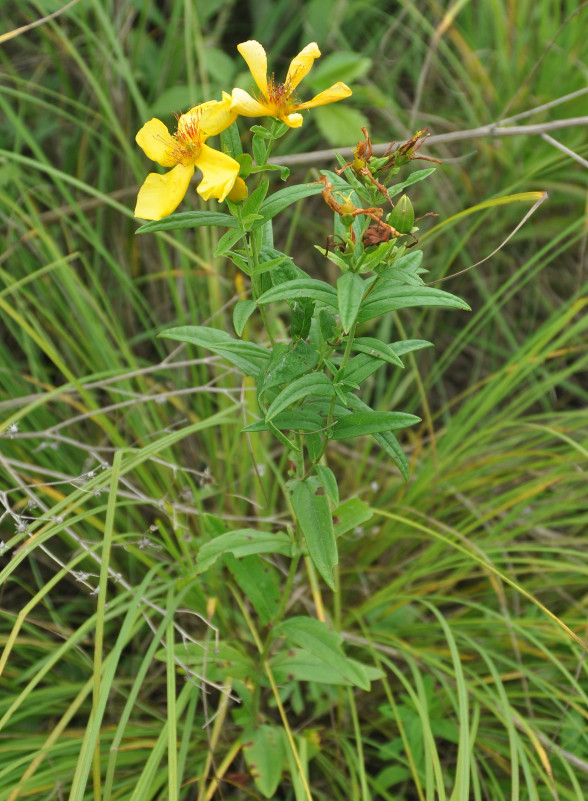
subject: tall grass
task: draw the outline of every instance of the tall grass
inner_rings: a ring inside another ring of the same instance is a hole
[[[255,625],[237,578],[219,569],[205,584],[193,574],[197,547],[221,524],[287,525],[287,511],[276,503],[276,477],[285,475],[285,455],[268,451],[268,442],[239,435],[249,390],[217,359],[155,338],[162,328],[189,323],[230,327],[230,309],[240,290],[231,264],[214,258],[215,233],[134,236],[133,197],[148,168],[132,139],[151,114],[163,118],[245,80],[235,44],[250,37],[263,41],[279,69],[302,44],[316,38],[324,53],[357,52],[367,59],[353,85],[355,110],[366,112],[375,142],[398,140],[427,125],[436,133],[475,127],[518,114],[585,87],[587,13],[576,2],[388,3],[311,0],[298,9],[288,3],[85,1],[55,19],[2,43],[0,90],[0,308],[4,325],[0,359],[0,463],[1,591],[0,798],[194,799],[258,797],[242,762],[248,686],[236,676],[228,687],[211,661],[217,641],[254,654]],[[474,311],[466,323],[446,311],[399,315],[382,324],[379,336],[432,338],[438,346],[415,356],[406,371],[380,371],[370,390],[376,406],[418,412],[425,422],[405,439],[413,477],[405,485],[393,465],[360,442],[353,453],[341,445],[331,461],[346,498],[357,494],[374,510],[371,519],[341,537],[340,594],[311,592],[305,576],[298,577],[296,608],[312,615],[320,604],[352,653],[384,671],[369,693],[284,681],[278,691],[315,799],[479,800],[585,798],[588,751],[586,728],[586,462],[588,451],[585,249],[586,169],[538,136],[465,141],[434,152],[446,160],[432,187],[413,197],[420,213],[434,209],[446,224],[422,239],[431,281],[454,274],[489,254],[523,217],[519,206],[501,206],[448,223],[452,215],[489,197],[547,189],[551,198],[493,259],[445,285],[468,300]],[[310,244],[324,239],[324,210],[312,199],[275,233],[320,272],[328,269]],[[325,130],[311,118],[281,144],[283,154],[326,147]],[[5,30],[22,26],[59,7],[50,1],[4,5]],[[585,94],[527,118],[534,122],[587,113]],[[292,765],[275,798],[304,798],[299,767]],[[584,129],[559,131],[556,138],[584,159],[588,157]],[[275,701],[264,701],[265,720],[281,723]]]

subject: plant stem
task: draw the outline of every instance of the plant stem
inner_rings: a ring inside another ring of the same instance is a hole
[[[257,300],[261,293],[261,286],[260,277],[256,272],[259,262],[256,238],[254,233],[249,233],[247,238],[249,255],[249,265],[251,269],[252,293],[253,300]],[[275,346],[275,339],[269,321],[265,307],[261,305],[259,307],[260,314],[272,346]]]
[[[348,363],[352,349],[357,323],[356,321],[352,326],[349,332],[343,357],[339,370],[340,374]],[[336,395],[331,399],[326,426],[327,432],[332,425],[336,399]],[[319,456],[317,462],[322,458],[326,450],[329,441],[327,436],[323,447]]]

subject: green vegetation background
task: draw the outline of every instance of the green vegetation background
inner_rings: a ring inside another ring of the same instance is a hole
[[[469,130],[520,114],[517,124],[535,125],[587,114],[588,7],[573,0],[418,2],[166,0],[81,0],[57,18],[0,44],[0,311],[3,323],[0,350],[0,646],[0,798],[189,799],[257,797],[241,759],[239,706],[195,679],[170,685],[160,654],[189,638],[211,644],[216,634],[192,613],[209,614],[222,640],[252,651],[247,606],[234,579],[220,569],[204,584],[193,576],[195,553],[206,535],[205,515],[212,512],[229,525],[284,526],[284,510],[277,505],[268,442],[256,439],[252,455],[242,435],[241,382],[210,356],[154,338],[164,328],[196,322],[231,330],[230,311],[241,287],[229,262],[215,259],[211,232],[134,237],[133,206],[137,188],[151,166],[133,142],[136,130],[152,115],[173,123],[172,113],[251,81],[235,45],[251,37],[264,43],[277,74],[308,41],[316,40],[324,53],[308,80],[309,92],[340,78],[354,88],[350,102],[318,110],[281,142],[277,156],[355,144],[366,122],[375,142],[401,141],[425,126],[435,134]],[[537,189],[550,197],[492,260],[442,285],[471,304],[472,315],[445,311],[398,314],[380,325],[378,337],[431,339],[437,346],[416,356],[404,372],[381,370],[370,389],[372,406],[420,414],[424,424],[404,437],[413,475],[406,485],[391,464],[362,445],[335,448],[331,458],[344,498],[358,495],[375,510],[370,521],[341,538],[340,593],[320,598],[343,634],[347,650],[386,671],[369,693],[309,683],[283,689],[288,718],[305,749],[315,799],[490,799],[584,799],[588,780],[587,689],[584,653],[588,576],[586,465],[588,455],[586,274],[586,122],[549,133],[573,152],[567,155],[539,134],[469,138],[428,148],[445,163],[411,195],[418,214],[434,210],[445,225],[422,242],[431,281],[456,273],[491,253],[524,217],[529,204],[494,205],[452,221],[453,214],[492,198]],[[281,246],[317,275],[334,274],[311,245],[325,242],[331,215],[316,197],[299,205],[275,230]],[[3,31],[10,31],[59,9],[61,2],[3,2]],[[335,162],[307,160],[291,178],[307,182]],[[295,609],[313,615],[317,600],[302,579]],[[286,772],[275,798],[299,798],[296,778]],[[96,603],[97,587],[108,588],[108,607]],[[100,733],[95,712],[105,710]],[[270,704],[266,719],[280,721]]]

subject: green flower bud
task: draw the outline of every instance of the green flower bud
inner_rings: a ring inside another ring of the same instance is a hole
[[[392,212],[388,215],[387,220],[388,224],[395,228],[398,232],[403,234],[410,233],[413,227],[415,218],[413,206],[408,196],[404,195],[396,203]]]

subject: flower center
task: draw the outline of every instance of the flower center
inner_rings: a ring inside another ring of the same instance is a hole
[[[273,72],[268,81],[268,104],[275,112],[287,113],[296,103],[296,99],[294,95],[294,91],[289,82],[283,83],[276,82]]]
[[[172,148],[171,157],[178,163],[188,166],[194,163],[201,151],[202,145],[202,135],[199,128],[199,114],[192,112],[188,112],[180,116],[176,115],[177,123],[177,130],[173,136],[174,144]]]

